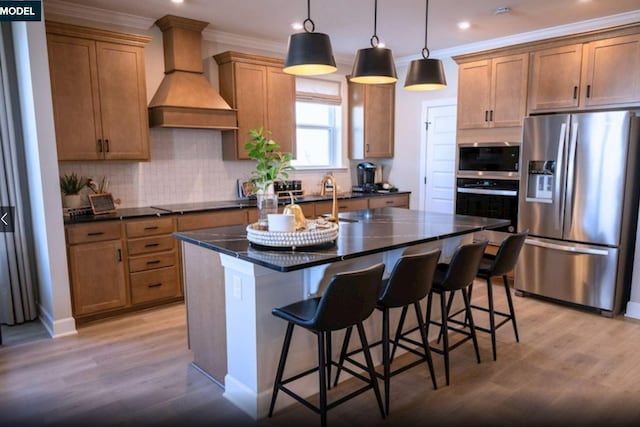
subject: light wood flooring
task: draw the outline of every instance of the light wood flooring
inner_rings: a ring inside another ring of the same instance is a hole
[[[640,426],[640,322],[621,316],[611,319],[592,313],[531,298],[515,297],[521,343],[516,343],[510,325],[503,326],[498,332],[498,360],[492,361],[489,335],[479,333],[482,364],[476,364],[471,343],[466,343],[451,353],[451,386],[445,386],[442,357],[433,353],[439,389],[433,390],[425,367],[419,366],[392,378],[391,415],[382,421],[372,394],[366,393],[328,413],[329,426],[368,426],[373,425],[414,426],[511,426],[569,425],[574,426]],[[168,306],[82,326],[75,336],[50,339],[37,324],[18,327],[3,327],[4,344],[0,349],[0,426],[147,426],[214,426],[219,425],[244,426],[319,425],[319,417],[298,403],[275,413],[273,418],[255,423],[222,396],[222,389],[193,368],[187,345],[184,304]],[[359,384],[349,380],[330,393],[331,397]],[[502,290],[496,286],[494,293],[500,306]],[[473,300],[482,298],[479,282]],[[485,322],[479,314],[477,323]]]

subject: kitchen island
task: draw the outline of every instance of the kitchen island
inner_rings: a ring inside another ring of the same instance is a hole
[[[471,241],[474,232],[504,226],[507,220],[435,213],[395,208],[379,208],[340,214],[339,233],[336,243],[317,248],[298,248],[294,250],[267,250],[255,248],[247,239],[246,226],[218,227],[174,234],[182,243],[189,343],[194,355],[194,365],[226,388],[223,395],[257,420],[266,416],[286,324],[270,314],[272,309],[321,293],[329,278],[337,272],[362,268],[380,262],[385,263],[387,276],[402,253],[442,248],[442,258],[449,258],[459,244]],[[287,372],[296,372],[313,366],[316,356],[313,335],[299,332],[293,336]],[[298,389],[309,395],[317,393],[317,381],[313,375],[299,380]],[[380,335],[380,321],[374,312],[365,326],[371,341]],[[279,407],[293,403],[292,398],[278,400]],[[335,343],[342,338],[335,332]],[[374,354],[374,359],[379,362],[380,356]]]

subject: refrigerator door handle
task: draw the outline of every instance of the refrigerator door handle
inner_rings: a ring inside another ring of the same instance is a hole
[[[567,123],[561,123],[560,134],[558,145],[558,150],[556,162],[557,168],[558,168],[557,173],[558,175],[556,180],[555,178],[555,195],[560,196],[562,193],[562,180],[560,176],[562,169],[565,147],[566,135],[567,127]],[[557,208],[557,222],[562,228],[562,216],[564,211],[565,203],[564,197],[559,197],[559,202],[561,203],[556,204]]]
[[[579,254],[600,255],[605,256],[609,255],[609,251],[607,249],[587,248],[578,247],[566,245],[557,244],[541,241],[533,239],[526,239],[525,244],[536,246],[544,248]]]
[[[575,194],[574,190],[576,153],[577,149],[578,131],[578,122],[572,123],[570,138],[567,174],[567,181],[565,203],[568,201],[568,207],[564,217],[565,219],[565,227],[563,227],[563,233],[571,229],[573,208]],[[563,206],[564,211],[565,206]]]

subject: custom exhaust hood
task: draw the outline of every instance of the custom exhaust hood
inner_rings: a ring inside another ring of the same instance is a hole
[[[165,76],[148,106],[150,127],[219,129],[220,130],[237,129],[236,113],[212,86],[203,73],[201,53],[202,32],[209,23],[170,15],[157,19],[156,24],[163,33]]]

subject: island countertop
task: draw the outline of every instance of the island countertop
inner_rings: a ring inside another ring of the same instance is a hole
[[[334,244],[311,248],[279,249],[267,250],[253,246],[247,239],[246,225],[221,227],[174,233],[174,237],[184,242],[196,245],[271,269],[282,272],[287,272],[409,246],[499,227],[507,224],[508,220],[495,219],[394,208],[380,208],[341,213],[340,217],[338,237]]]

